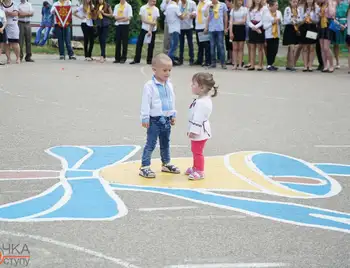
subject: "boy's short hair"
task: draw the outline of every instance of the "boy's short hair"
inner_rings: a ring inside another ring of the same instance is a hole
[[[154,67],[160,65],[158,64],[172,62],[171,58],[167,55],[163,53],[159,53],[161,54],[157,54],[154,58],[153,56],[152,62],[152,66]]]

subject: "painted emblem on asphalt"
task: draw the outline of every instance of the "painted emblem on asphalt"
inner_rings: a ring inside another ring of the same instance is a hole
[[[350,233],[350,217],[349,213],[309,206],[302,204],[305,199],[333,198],[343,189],[334,176],[350,176],[350,165],[327,163],[314,164],[289,156],[270,152],[252,151],[238,152],[222,156],[208,157],[206,161],[206,179],[201,181],[188,181],[186,176],[157,172],[157,178],[153,180],[143,178],[138,176],[139,161],[125,162],[141,148],[134,145],[117,145],[115,146],[56,146],[45,151],[62,162],[62,171],[0,171],[0,180],[25,177],[32,179],[39,177],[52,179],[57,178],[58,182],[48,189],[35,196],[0,206],[0,221],[36,221],[79,220],[100,221],[113,220],[125,216],[128,212],[127,208],[118,195],[118,191],[141,191],[166,195],[206,205],[235,211],[280,222],[310,227],[320,228]],[[183,170],[191,165],[192,158],[179,158],[172,161]],[[269,196],[277,196],[289,198],[288,202],[268,200]],[[160,160],[154,159],[151,165],[160,169]],[[248,197],[234,196],[238,192],[246,192]],[[253,197],[255,193],[265,194],[263,199]]]

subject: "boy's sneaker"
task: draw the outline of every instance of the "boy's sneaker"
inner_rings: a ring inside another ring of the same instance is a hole
[[[195,171],[189,175],[189,180],[200,180],[204,179],[204,172],[200,171]]]
[[[193,173],[195,170],[193,167],[190,167],[186,170],[185,175],[189,175]]]
[[[141,167],[140,170],[139,175],[146,178],[155,178],[156,176],[154,172],[149,168],[151,167]]]
[[[163,164],[162,167],[162,172],[172,173],[176,174],[180,174],[180,169],[177,167],[171,164]]]

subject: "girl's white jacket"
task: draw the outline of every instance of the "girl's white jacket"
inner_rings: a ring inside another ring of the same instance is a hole
[[[190,106],[189,113],[188,134],[191,132],[197,135],[193,138],[190,139],[199,141],[211,138],[211,129],[210,125],[209,118],[212,112],[212,103],[211,96],[204,96],[194,100]]]

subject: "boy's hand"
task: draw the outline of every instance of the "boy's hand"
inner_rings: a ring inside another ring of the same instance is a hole
[[[142,127],[147,128],[149,127],[149,123],[148,122],[144,122],[143,124],[142,122]]]
[[[176,121],[176,118],[172,118],[170,122],[171,125],[175,125]]]

